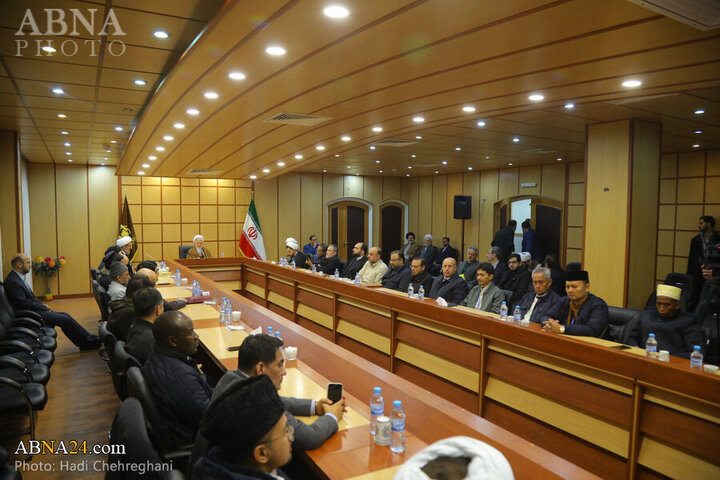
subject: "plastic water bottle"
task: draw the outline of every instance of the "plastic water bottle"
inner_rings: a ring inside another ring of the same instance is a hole
[[[224,324],[228,325],[232,324],[232,307],[230,302],[229,299],[226,299],[223,305],[225,321]]]
[[[165,272],[167,271],[167,267],[165,262],[163,261],[162,260],[160,270],[161,272]]]
[[[401,407],[403,402],[397,400],[393,402],[393,409],[390,416],[391,426],[391,431],[390,450],[395,453],[400,453],[404,452],[406,443],[405,430],[406,416]]]
[[[361,283],[361,279],[359,273],[356,273],[356,275],[354,281],[354,282],[356,285],[360,285]]]
[[[505,301],[503,301],[500,310],[500,320],[505,321],[507,321],[508,309],[508,308]]]
[[[275,337],[280,340],[282,340],[281,335],[280,337],[280,332],[276,330],[274,333]]]
[[[312,273],[315,274],[317,273],[317,267],[315,263],[313,263],[312,266]]]
[[[690,366],[694,368],[702,368],[703,362],[703,356],[701,346],[697,345],[693,347],[693,351],[690,356]]]
[[[295,269],[296,268],[296,264],[294,260],[294,258],[291,262],[290,267],[291,269]]]
[[[273,336],[273,328],[272,326],[268,326],[267,329],[267,335],[272,336]]]
[[[418,299],[423,300],[424,298],[425,291],[424,290],[424,286],[422,285],[421,284],[418,290]]]
[[[374,387],[374,392],[370,400],[370,408],[371,414],[370,431],[372,435],[375,435],[376,429],[376,420],[378,416],[384,415],[384,399],[381,392],[381,387]]]
[[[520,322],[522,317],[521,310],[519,305],[516,305],[513,314],[513,322],[519,324]]]
[[[410,298],[412,297],[414,293],[414,289],[412,284],[411,283],[408,287],[408,291],[407,291],[409,299]]]
[[[654,333],[650,333],[646,342],[646,356],[650,358],[654,358],[654,359],[658,358],[658,346],[656,338]]]
[[[334,277],[337,279],[341,278],[340,277],[340,273],[338,268],[336,268],[334,273]]]
[[[181,274],[179,269],[177,269],[175,275],[175,277],[174,282],[176,287],[177,287],[181,286]]]
[[[223,296],[220,305],[220,324],[227,324],[226,313],[226,298],[224,297]]]

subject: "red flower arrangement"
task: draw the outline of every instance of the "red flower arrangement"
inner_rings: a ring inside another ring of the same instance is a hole
[[[50,278],[54,275],[59,272],[60,268],[66,264],[66,258],[63,256],[53,259],[52,257],[44,257],[38,256],[33,263],[33,272],[37,275],[44,275]]]

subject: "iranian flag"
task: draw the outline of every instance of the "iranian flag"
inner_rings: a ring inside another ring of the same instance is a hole
[[[250,203],[244,224],[242,236],[238,244],[243,254],[247,257],[265,261],[267,260],[261,230],[253,198]]]

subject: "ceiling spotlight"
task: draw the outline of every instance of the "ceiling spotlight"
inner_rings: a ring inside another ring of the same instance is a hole
[[[512,163],[508,163],[509,166],[512,166],[514,164]]]
[[[262,172],[267,174],[268,173],[271,171],[267,168],[266,168],[262,170]]]
[[[153,35],[157,38],[161,39],[165,39],[169,37],[171,35],[170,34],[162,30],[157,30],[153,32]]]
[[[280,56],[285,55],[286,51],[283,47],[279,46],[270,46],[265,49],[267,54],[274,56]]]
[[[417,135],[419,136],[415,136],[415,139],[420,140],[424,137]]]
[[[376,160],[376,161],[374,162],[378,164],[382,162],[380,160]]]
[[[695,148],[699,148],[700,146],[700,144],[693,144],[692,147]]]
[[[630,79],[632,80],[627,80],[622,82],[622,86],[626,88],[634,88],[638,87],[642,85],[642,81],[635,79]]]
[[[474,167],[470,166],[469,165],[468,170],[473,170],[473,168]]]
[[[106,164],[103,162],[104,163],[100,163],[101,166],[105,166]]]
[[[541,94],[530,94],[528,98],[530,101],[537,102],[544,100],[545,97]]]
[[[703,132],[703,130],[696,130],[692,133],[697,134],[702,134]]]
[[[177,123],[173,124],[173,127],[177,129],[184,129],[185,127],[186,126],[182,123]]]
[[[236,71],[229,73],[228,76],[230,79],[237,80],[243,80],[247,77],[246,76],[244,73],[237,71]]]
[[[194,116],[199,114],[200,113],[199,110],[198,110],[194,108],[190,108],[186,110],[186,112],[187,114],[192,115]]]
[[[58,118],[67,118],[67,115],[65,114],[58,114],[58,116],[57,114]]]
[[[349,169],[352,167],[349,165],[347,166],[345,167]]]
[[[319,151],[323,151],[327,148],[323,145],[318,145],[314,148],[317,148],[315,149]]]
[[[282,167],[286,166],[285,165],[285,163],[281,161],[278,161],[277,164],[277,166]]]
[[[406,177],[410,177],[410,174],[406,174]]]
[[[447,165],[448,162],[445,160],[443,160],[442,163],[442,165]]]
[[[220,96],[215,92],[209,91],[203,94],[205,98],[210,99],[216,99]]]
[[[483,157],[486,159],[490,159],[492,157],[488,156]]]
[[[105,157],[102,159],[107,160],[108,160],[108,157]]]
[[[562,159],[563,158],[559,157],[555,160],[560,161],[562,161]]]
[[[374,132],[379,133],[383,131],[383,128],[379,126],[376,126],[372,128],[373,133]]]
[[[297,160],[300,160],[304,158],[302,154],[297,154],[293,157]]]
[[[416,123],[423,123],[425,120],[425,118],[421,116],[416,116],[411,120]]]
[[[163,140],[168,141],[173,141],[174,139],[174,137],[169,135],[165,135],[164,137],[163,135]]]
[[[517,137],[515,137],[511,140],[515,143],[517,143],[521,140]]]
[[[142,164],[142,167],[144,168],[148,168],[151,166],[148,164]]]
[[[73,162],[73,159],[70,158],[66,160],[69,162]]]
[[[110,143],[115,144],[118,142],[115,140],[110,140]]]
[[[136,79],[135,81],[134,79],[134,84],[138,85],[139,86],[144,86],[148,83],[144,80],[140,79]]]
[[[372,150],[374,150],[377,148],[373,145],[369,147],[371,151]]]
[[[323,173],[326,173],[328,171],[325,169],[323,169]]]
[[[157,146],[156,148],[155,146],[155,150],[159,152],[165,151],[166,150],[165,147],[161,146]]]
[[[65,154],[69,156],[73,154],[70,152],[65,152]]]
[[[64,130],[60,132],[61,134],[66,135],[70,133],[68,131],[64,131]]]
[[[145,175],[145,172],[143,171],[138,171],[137,174],[140,175]]]
[[[154,155],[149,155],[148,158],[149,160],[153,161],[157,160],[157,157]]]
[[[342,6],[336,5],[330,5],[323,10],[324,15],[330,18],[338,19],[347,17],[350,13],[348,9]]]
[[[476,125],[481,128],[486,126],[486,122],[481,120],[477,122]]]
[[[383,173],[383,170],[378,170],[379,173]]]
[[[55,95],[56,94],[60,95],[65,93],[63,89],[59,88],[53,88],[52,91]]]
[[[249,179],[250,178],[252,180],[258,179],[257,178],[257,176],[255,175],[250,175]]]
[[[106,149],[105,152],[110,153],[111,153],[111,150],[110,149]]]
[[[466,106],[462,107],[462,111],[466,113],[474,113],[476,110],[476,108],[468,105],[469,106]]]
[[[697,109],[699,110],[694,111],[694,114],[699,115],[701,115],[705,113],[706,112],[702,109]]]
[[[359,173],[356,173],[356,176],[359,176]]]
[[[433,173],[438,174],[439,174],[439,171],[436,171]]]
[[[44,46],[40,49],[42,50],[49,53],[54,53],[57,51],[54,47],[50,46]]]
[[[116,132],[117,130],[118,132],[123,131],[123,127],[121,126],[116,126],[115,128]]]
[[[69,147],[71,146],[71,143],[67,142],[66,143],[65,141],[64,146]]]
[[[574,108],[575,106],[575,104],[573,103],[566,103],[564,106],[565,109],[570,110]]]
[[[457,151],[461,151],[462,149],[462,148],[458,146],[459,147],[455,147],[456,152]]]
[[[408,166],[408,169],[412,169],[412,166]]]
[[[341,139],[342,141],[347,142],[351,141],[351,137],[346,135],[344,136],[342,136]]]
[[[333,155],[337,158],[338,158],[342,155],[338,154]]]

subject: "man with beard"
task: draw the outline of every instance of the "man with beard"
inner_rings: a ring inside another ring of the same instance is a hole
[[[358,241],[353,248],[353,258],[348,261],[341,275],[344,278],[355,279],[355,277],[368,260],[367,257],[368,248],[366,244]]]
[[[531,275],[527,268],[521,260],[520,254],[515,253],[510,256],[508,263],[508,269],[505,273],[499,287],[512,292],[508,305],[509,312],[513,310],[515,305],[517,305],[522,297],[530,290],[531,280]]]

